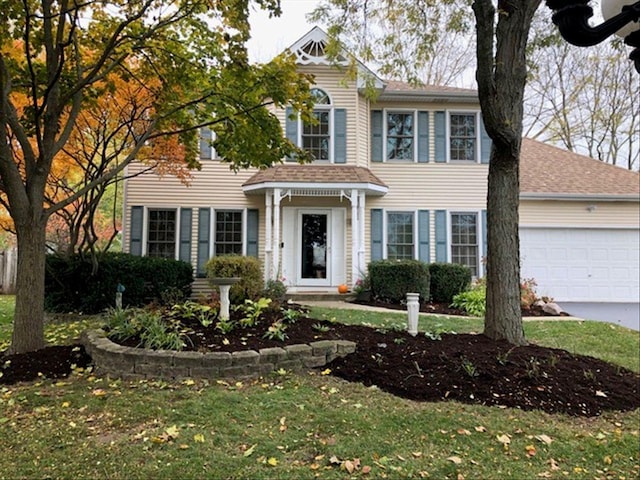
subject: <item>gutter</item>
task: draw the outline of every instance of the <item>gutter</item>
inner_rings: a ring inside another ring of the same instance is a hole
[[[554,200],[577,201],[597,201],[612,202],[616,201],[635,202],[640,202],[640,194],[587,194],[565,193],[545,193],[523,192],[525,193],[520,193],[519,198],[525,200]]]

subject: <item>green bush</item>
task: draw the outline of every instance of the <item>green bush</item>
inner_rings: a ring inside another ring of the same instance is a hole
[[[287,292],[287,286],[280,280],[275,280],[271,279],[268,280],[264,289],[261,294],[262,297],[268,298],[278,303],[283,303]]]
[[[236,277],[240,279],[238,282],[231,286],[230,293],[230,300],[232,304],[243,304],[245,300],[257,300],[264,288],[264,283],[260,263],[257,258],[248,256],[224,255],[214,257],[209,260],[206,265],[206,269],[207,277],[212,286],[217,287],[211,280],[215,278],[225,278]]]
[[[452,303],[452,306],[465,310],[470,315],[476,317],[484,317],[486,308],[486,288],[484,283],[479,283],[469,290],[460,293],[454,296]]]
[[[52,255],[48,256],[46,262],[45,293],[45,309],[54,312],[66,312],[77,311],[90,314],[97,313],[114,306],[117,285],[122,284],[125,288],[123,295],[123,306],[138,307],[154,301],[160,302],[165,291],[179,291],[186,297],[190,296],[193,274],[191,264],[181,261],[150,257],[141,257],[123,253],[105,253],[98,256],[96,270],[89,259],[78,256],[64,258]]]
[[[171,319],[164,319],[161,312],[142,309],[133,310],[129,309],[120,310],[112,309],[107,312],[107,323],[105,327],[108,333],[108,337],[113,340],[122,341],[135,337],[140,339],[139,347],[156,350],[163,349],[181,351],[185,346],[186,333],[179,322]]]
[[[471,283],[471,270],[466,266],[457,264],[445,263],[433,263],[429,265],[430,280],[431,284],[430,289],[430,298],[432,302],[450,304],[453,300],[454,296],[467,290]]]
[[[372,295],[376,299],[393,303],[403,303],[406,299],[406,293],[410,292],[419,293],[421,302],[427,301],[429,297],[429,288],[430,280],[428,264],[415,260],[395,261],[391,260],[372,261],[368,267],[368,278],[370,285]]]

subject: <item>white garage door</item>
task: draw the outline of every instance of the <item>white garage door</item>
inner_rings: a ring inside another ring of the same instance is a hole
[[[604,229],[569,229],[533,228],[523,227],[520,231],[521,253],[521,278],[534,278],[538,285],[537,291],[539,295],[552,297],[557,301],[626,302],[638,302],[640,298],[640,230],[630,230]]]

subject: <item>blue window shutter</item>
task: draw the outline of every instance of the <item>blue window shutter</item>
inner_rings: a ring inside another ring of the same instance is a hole
[[[201,127],[200,130],[200,160],[212,160],[212,148],[211,143],[212,134],[211,130],[207,127]]]
[[[131,207],[130,227],[129,231],[130,239],[130,244],[129,253],[133,255],[140,256],[142,255],[142,246],[143,224],[144,207],[140,206]]]
[[[298,119],[296,115],[292,120],[293,111],[292,107],[286,107],[285,132],[286,138],[291,141],[294,145],[298,146]],[[292,157],[287,157],[286,161],[296,161],[296,159]]]
[[[425,163],[429,162],[429,112],[425,111],[419,111],[418,114],[418,163]]]
[[[346,163],[346,109],[334,109],[334,162],[339,164]]]
[[[481,137],[481,163],[485,164],[489,163],[491,154],[492,143],[491,139],[486,131],[484,123],[481,114],[479,117]]]
[[[447,262],[447,212],[444,210],[437,210],[435,213],[435,229],[436,251],[436,262]]]
[[[205,276],[205,265],[209,259],[210,241],[210,222],[211,212],[209,208],[200,208],[198,215],[198,237],[197,260],[197,275],[201,277]]]
[[[247,247],[246,251],[248,256],[258,257],[258,247],[259,225],[259,209],[247,209]]]
[[[419,260],[428,263],[430,262],[430,210],[418,210],[418,242],[419,240],[418,256]]]
[[[381,260],[383,257],[382,243],[383,237],[383,209],[371,209],[371,261]]]
[[[444,111],[437,111],[435,114],[434,131],[435,129],[435,162],[440,163],[446,163],[446,115]]]
[[[179,260],[191,263],[192,221],[192,208],[182,208],[180,211],[180,235],[179,256]]]
[[[373,110],[371,113],[371,162],[383,162],[383,112],[379,110]]]
[[[482,240],[481,249],[482,255],[486,260],[487,252],[487,210],[482,210],[481,215]],[[483,273],[486,269],[484,260],[481,262]]]

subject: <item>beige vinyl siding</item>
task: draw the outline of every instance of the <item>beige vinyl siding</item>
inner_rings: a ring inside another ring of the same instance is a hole
[[[436,209],[467,208],[480,209],[485,208],[487,189],[488,164],[454,164],[434,163],[418,164],[410,163],[390,162],[388,163],[372,163],[370,167],[373,173],[385,182],[389,188],[388,194],[383,197],[367,197],[367,208],[400,208],[408,205],[418,208]]]
[[[370,101],[365,97],[362,94],[356,93],[357,103],[357,137],[355,138],[356,152],[356,165],[363,167],[368,167],[370,159]]]
[[[602,227],[639,228],[640,220],[640,202],[577,201],[537,200],[521,200],[519,210],[520,226],[581,227],[588,227],[597,228]]]

